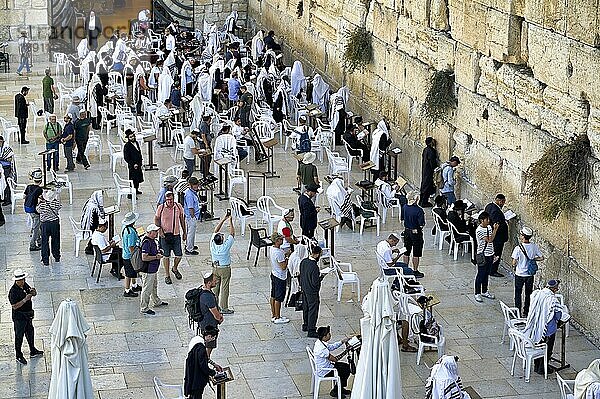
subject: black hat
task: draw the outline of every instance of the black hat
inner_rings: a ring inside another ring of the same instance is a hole
[[[316,193],[320,187],[320,186],[314,183],[311,183],[306,186],[306,191],[314,192]]]
[[[330,326],[324,326],[317,328],[316,332],[319,339],[321,339],[325,337],[330,331]]]
[[[458,162],[456,163],[460,164],[460,160],[457,156],[453,156],[448,160],[451,162]]]

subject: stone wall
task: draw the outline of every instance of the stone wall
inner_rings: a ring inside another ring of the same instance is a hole
[[[47,60],[49,51],[48,46],[48,38],[50,34],[50,29],[48,19],[48,0],[8,0],[8,9],[0,9],[0,42],[8,42],[7,51],[10,55],[11,59],[11,71],[15,71],[19,63],[18,48],[17,41],[20,36],[20,31],[26,31],[32,43],[33,61],[36,62]]]
[[[246,0],[194,0],[195,8],[195,26],[201,29],[202,25],[204,19],[210,24],[215,23],[220,27],[224,24],[226,17],[234,10],[238,10],[238,26],[246,26],[248,8],[248,4]]]
[[[510,223],[511,241],[506,246],[504,258],[508,260],[520,226],[525,224],[534,228],[547,259],[538,274],[538,280],[556,276],[565,282],[562,291],[577,323],[594,337],[600,338],[600,249],[600,192],[597,184],[592,184],[589,198],[580,202],[576,211],[551,223],[536,219],[531,212],[536,203],[523,193],[526,183],[524,173],[551,143],[587,133],[594,147],[595,157],[600,156],[600,93],[597,82],[600,75],[600,15],[597,0],[303,0],[303,16],[297,17],[298,0],[249,0],[250,24],[275,30],[287,49],[288,64],[295,59],[305,61],[304,72],[319,71],[334,88],[347,83],[352,95],[351,108],[375,118],[385,117],[392,122],[392,139],[404,149],[401,159],[403,173],[416,186],[420,181],[420,156],[425,136],[436,137],[442,160],[454,154],[463,158],[461,195],[483,206],[499,191],[507,195],[507,206],[520,216]],[[433,128],[422,122],[420,111],[433,71],[445,68],[455,70],[458,107],[445,122]],[[341,68],[345,30],[362,25],[373,34],[374,61],[363,73],[345,74]],[[600,167],[594,166],[596,179],[600,174]]]

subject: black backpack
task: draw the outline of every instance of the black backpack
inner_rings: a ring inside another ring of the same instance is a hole
[[[202,288],[193,288],[186,292],[185,297],[185,308],[188,315],[188,319],[190,327],[195,323],[200,323],[204,318],[203,314],[201,310],[200,300],[203,290]]]

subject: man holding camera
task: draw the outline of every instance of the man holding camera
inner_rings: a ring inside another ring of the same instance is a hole
[[[16,360],[23,365],[28,364],[21,351],[24,336],[26,338],[30,348],[30,357],[35,358],[43,355],[43,351],[36,349],[34,342],[34,328],[32,322],[34,316],[34,312],[32,306],[32,297],[37,295],[36,289],[28,285],[25,280],[28,274],[19,268],[14,271],[12,279],[14,283],[9,292],[8,298],[12,308],[12,318],[14,326]]]
[[[226,214],[220,221],[211,237],[210,244],[210,249],[213,266],[213,273],[217,280],[213,291],[218,301],[221,314],[232,314],[235,312],[228,307],[229,288],[231,273],[231,248],[234,243],[235,230],[230,209],[228,209]],[[229,236],[226,238],[220,231],[226,220],[229,220]]]

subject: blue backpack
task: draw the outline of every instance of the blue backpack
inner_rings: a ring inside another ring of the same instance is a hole
[[[300,135],[299,143],[297,151],[300,153],[304,153],[312,151],[311,150],[311,141],[308,132],[308,128],[305,128],[305,129]]]
[[[529,257],[523,245],[519,243],[519,246],[521,250],[526,258],[527,273],[531,276],[535,275],[538,269],[537,261],[535,259],[529,258]]]

